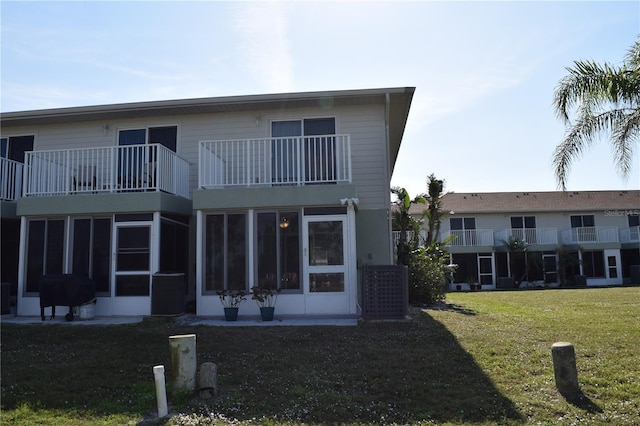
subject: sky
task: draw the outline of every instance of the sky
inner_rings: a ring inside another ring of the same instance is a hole
[[[1,112],[145,101],[293,92],[363,89],[412,86],[416,89],[391,184],[406,188],[412,196],[425,191],[429,174],[445,180],[445,191],[463,192],[528,191],[552,191],[557,189],[551,161],[553,152],[567,129],[552,107],[554,89],[575,60],[590,60],[619,66],[640,33],[640,1],[496,1],[492,2],[470,1],[320,1],[259,2],[241,1],[127,1],[46,2],[0,1],[1,47],[0,108]],[[606,135],[577,160],[569,173],[567,190],[640,190],[640,144],[636,144],[632,174],[625,180],[616,170]]]

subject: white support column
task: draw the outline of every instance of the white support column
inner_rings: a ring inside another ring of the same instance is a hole
[[[357,260],[356,237],[356,230],[355,207],[360,200],[356,198],[341,200],[342,204],[346,204],[347,208],[347,221],[346,219],[347,228],[344,236],[346,239],[346,258],[349,262],[345,265],[347,275],[344,279],[349,286],[349,310],[350,314],[357,314]]]
[[[152,252],[151,261],[151,267],[150,269],[151,275],[159,271],[160,265],[160,212],[153,212],[153,222],[151,230],[151,248]]]
[[[17,315],[23,315],[23,304],[20,299],[24,293],[25,273],[26,246],[27,228],[27,219],[23,215],[20,219],[20,231],[19,254],[18,277],[17,300]]]
[[[248,264],[249,268],[248,273],[248,284],[249,288],[246,290],[250,290],[254,285],[254,273],[255,269],[254,264],[254,210],[250,208],[247,214],[248,236],[247,243],[248,241]]]
[[[71,247],[72,243],[71,232],[71,225],[72,221],[70,216],[66,216],[65,219],[64,237],[65,241],[63,251],[63,273],[70,273],[75,272],[72,270]]]
[[[196,281],[196,287],[195,291],[196,303],[196,314],[200,316],[203,303],[201,302],[203,279],[202,273],[204,265],[203,252],[203,236],[204,232],[203,225],[203,215],[201,210],[197,210],[196,213],[196,275],[195,273]]]

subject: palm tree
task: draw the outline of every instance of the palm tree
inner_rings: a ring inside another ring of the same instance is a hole
[[[412,200],[408,192],[405,188],[393,187],[391,190],[392,194],[396,196],[396,200],[392,202],[395,206],[393,214],[393,227],[400,230],[397,252],[398,260],[398,264],[407,264],[410,246],[407,242],[407,235],[411,230],[412,234],[412,245],[418,245],[416,243],[419,233],[420,223],[413,218],[409,211],[412,204],[425,204],[426,200],[423,194],[420,194]]]
[[[432,174],[428,176],[427,187],[428,191],[426,195],[427,208],[424,213],[424,216],[427,220],[427,237],[425,243],[427,247],[437,240],[440,229],[441,223],[444,213],[441,208],[442,199],[444,187],[444,180],[437,179],[435,175]]]
[[[569,167],[572,162],[581,155],[602,132],[610,132],[614,157],[617,169],[624,178],[628,177],[633,161],[633,152],[636,146],[640,130],[640,36],[629,50],[621,67],[606,64],[600,65],[592,61],[575,61],[573,67],[567,67],[569,74],[561,79],[554,95],[554,107],[559,118],[563,120],[568,127],[564,139],[556,148],[553,155],[553,162],[558,187],[565,191]],[[571,109],[576,109],[577,119],[572,123],[568,115]]]

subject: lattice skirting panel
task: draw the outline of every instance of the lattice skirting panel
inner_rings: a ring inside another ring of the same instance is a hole
[[[404,265],[365,265],[363,268],[363,300],[362,310],[364,319],[403,319],[407,316],[408,310],[408,268]]]

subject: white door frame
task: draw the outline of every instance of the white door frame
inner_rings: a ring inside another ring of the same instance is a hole
[[[112,240],[113,241],[112,250],[111,292],[112,306],[112,315],[151,315],[152,274],[158,269],[158,259],[159,235],[157,221],[159,221],[159,213],[154,213],[153,221],[143,221],[121,222],[114,221]],[[118,230],[121,228],[143,228],[141,227],[149,228],[149,270],[131,271],[119,271],[117,259],[118,251]],[[149,279],[149,295],[145,296],[116,296],[116,278],[120,275],[148,275]]]
[[[350,314],[355,313],[356,283],[356,275],[354,270],[355,260],[355,227],[350,225],[350,215],[340,214],[336,215],[303,215],[302,226],[303,274],[303,290],[305,302],[305,314]],[[316,222],[328,222],[342,222],[343,263],[339,265],[310,265],[309,258],[310,253],[309,240],[309,224]],[[311,273],[342,273],[344,277],[344,288],[342,292],[312,292],[310,277]]]

